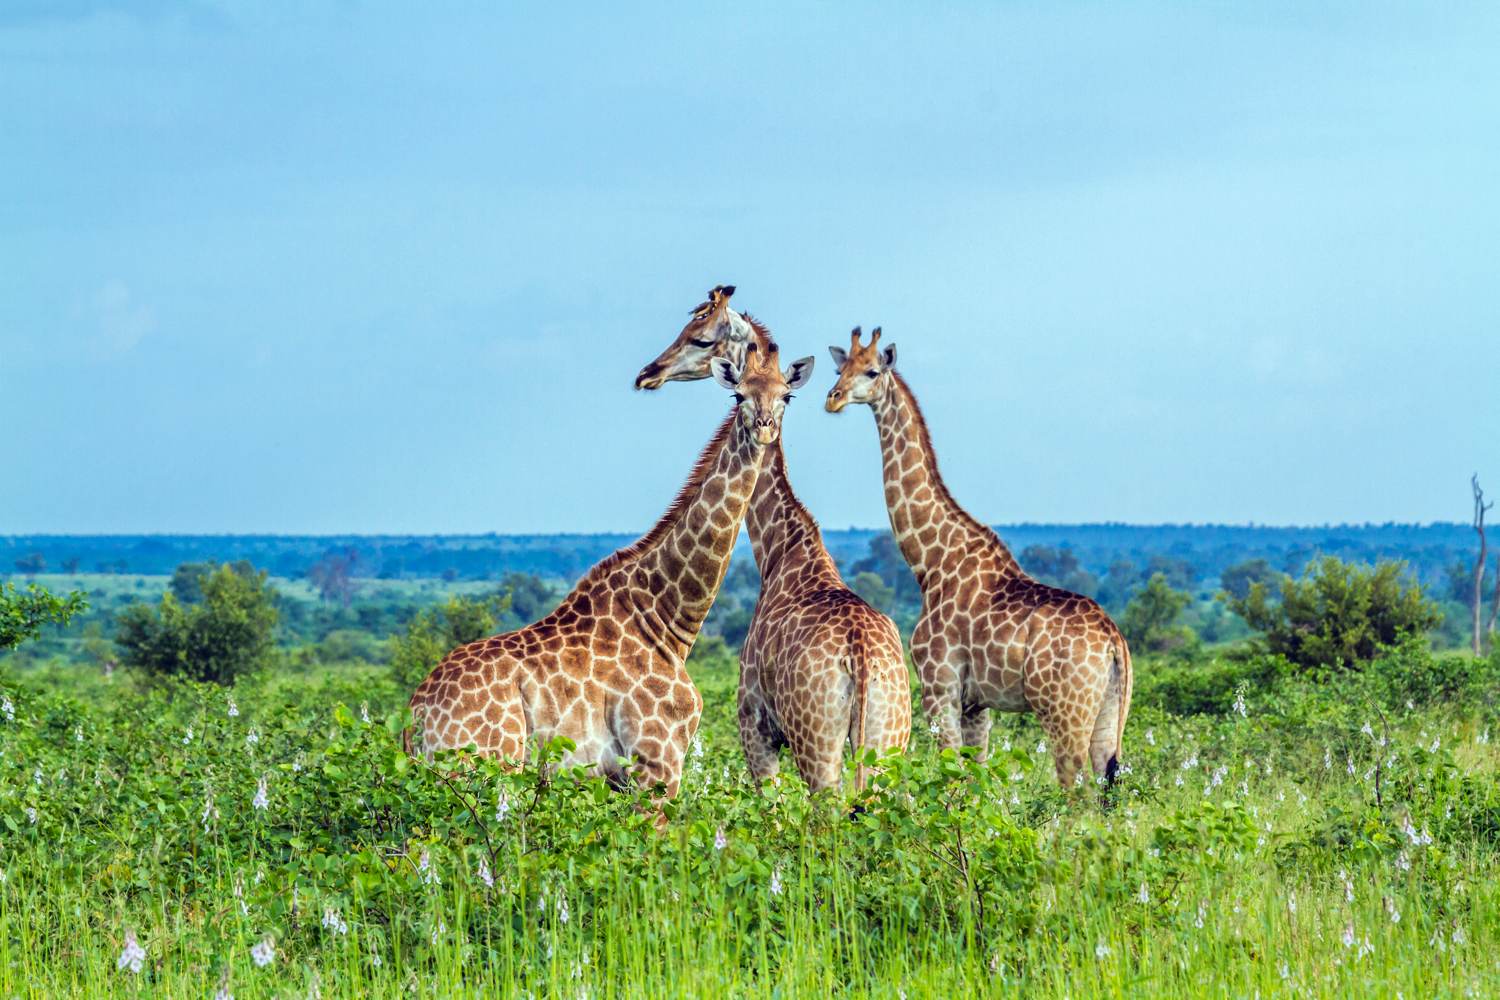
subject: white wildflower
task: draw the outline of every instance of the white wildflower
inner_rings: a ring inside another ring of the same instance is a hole
[[[31,806],[26,806],[25,812],[29,822],[32,825],[36,825],[38,821],[38,812],[36,808]]]
[[[256,729],[251,729],[246,736],[246,742],[250,745],[255,745],[259,743],[260,739],[260,735]]]
[[[268,936],[251,948],[251,957],[257,967],[265,967],[273,961],[275,956],[275,947]]]
[[[1278,970],[1280,978],[1285,981],[1290,979],[1290,970],[1287,962],[1284,961],[1280,963]]]
[[[1353,924],[1348,924],[1344,930],[1342,936],[1342,940],[1343,944],[1346,949],[1352,949],[1356,942],[1356,936]]]
[[[212,791],[205,793],[204,806],[200,818],[205,834],[209,831],[210,823],[219,818],[219,812],[214,802]]]
[[[705,752],[701,734],[695,734],[692,740],[690,754],[692,760],[697,761],[701,761],[704,756]]]
[[[185,732],[185,733],[180,742],[185,745],[189,744],[192,742],[194,735],[193,727],[188,727]]]
[[[479,879],[489,888],[493,888],[494,884],[494,877],[487,858],[481,855],[478,863],[477,872]]]
[[[1358,948],[1356,958],[1363,959],[1366,955],[1373,954],[1374,948],[1368,935],[1365,935]]]
[[[1194,753],[1184,760],[1180,766],[1181,770],[1186,771],[1194,769],[1199,766],[1199,759],[1195,751]]]
[[[1395,862],[1397,869],[1403,872],[1409,872],[1412,866],[1409,856],[1403,851],[1398,854]]]
[[[1038,742],[1036,749],[1036,753],[1040,755],[1046,753],[1047,749],[1046,741],[1043,739]]]
[[[347,934],[348,926],[337,907],[325,907],[322,922],[322,927],[340,935]]]
[[[1488,727],[1476,737],[1476,742],[1480,745],[1487,745],[1490,740],[1490,733]]]
[[[1148,728],[1145,734],[1145,739],[1148,745],[1155,747],[1156,743],[1153,729]]]
[[[1100,941],[1096,946],[1094,950],[1096,959],[1101,961],[1112,954],[1112,950],[1107,943]]]
[[[1367,720],[1362,724],[1360,732],[1373,740],[1375,735],[1371,725]]]
[[[126,930],[124,941],[124,947],[117,961],[117,970],[123,971],[128,969],[131,973],[136,974],[141,972],[146,955],[144,948],[140,945],[134,930]]]
[[[1244,697],[1243,691],[1237,691],[1235,700],[1232,707],[1234,712],[1238,714],[1242,717],[1247,717],[1247,706]]]
[[[1204,927],[1207,907],[1206,901],[1200,901],[1196,913],[1194,921],[1194,927],[1201,930]]]
[[[1456,925],[1451,935],[1452,943],[1456,946],[1461,946],[1465,944],[1467,940],[1466,933],[1461,925]]]
[[[80,744],[84,742],[84,734],[82,726],[75,726],[74,735],[75,743]]]
[[[221,985],[214,995],[214,1000],[234,1000],[233,994],[227,985]]]
[[[1331,769],[1332,765],[1331,748],[1325,746],[1324,765],[1323,764],[1325,770]]]
[[[1136,897],[1137,901],[1143,905],[1150,903],[1150,895],[1147,884],[1143,881],[1140,885]]]
[[[564,924],[568,923],[570,918],[570,909],[565,895],[559,893],[556,904],[559,921]]]
[[[1295,915],[1297,911],[1297,904],[1294,890],[1288,893],[1287,904],[1287,908],[1290,915]]]
[[[717,829],[714,840],[714,849],[717,851],[723,851],[727,845],[727,838],[722,827]]]
[[[928,730],[929,734],[935,738],[941,732],[938,720],[934,719],[929,722]]]
[[[15,715],[15,707],[10,697],[7,695],[0,698],[0,714],[4,715],[7,722],[13,722]]]
[[[424,848],[419,856],[418,871],[424,884],[440,884],[440,879],[435,868],[432,864],[429,851]]]
[[[1183,776],[1179,773],[1176,777],[1174,783],[1175,787],[1181,787],[1185,784]]]
[[[38,766],[34,769],[32,777],[34,786],[40,788],[43,783],[43,772],[42,767]]]
[[[369,714],[368,702],[361,702],[360,711],[361,721],[366,724],[371,724],[371,718]]]
[[[269,803],[267,780],[265,776],[259,778],[256,792],[252,800],[252,805],[256,810],[265,811],[268,809]]]
[[[1401,914],[1394,901],[1391,897],[1385,897],[1384,902],[1385,908],[1390,918],[1392,923],[1399,923],[1401,918]]]
[[[1438,752],[1441,742],[1440,738],[1435,737],[1432,743],[1428,749],[1428,752],[1434,754]]]
[[[778,896],[782,894],[784,890],[781,875],[781,870],[778,865],[772,872],[769,884],[769,891],[772,896]]]
[[[504,823],[506,820],[511,810],[511,801],[507,792],[502,789],[498,794],[495,815],[495,819],[497,823]]]
[[[231,694],[227,699],[227,716],[231,718],[238,717],[240,713],[236,702]]]

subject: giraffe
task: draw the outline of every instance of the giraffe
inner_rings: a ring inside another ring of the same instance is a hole
[[[884,492],[894,537],[923,594],[923,608],[912,638],[912,654],[923,689],[921,701],[943,747],[974,746],[987,751],[992,710],[1034,712],[1052,746],[1057,780],[1066,787],[1081,779],[1084,762],[1111,783],[1116,774],[1132,688],[1131,658],[1125,639],[1101,606],[1088,598],[1042,584],[1026,575],[998,536],[957,504],[942,481],[928,430],[913,393],[895,369],[895,344],[876,350],[882,331],[874,330],[866,346],[856,326],[849,349],[830,347],[839,375],[825,402],[827,411],[838,414],[849,403],[868,404],[873,410],[882,449]]]
[[[749,351],[743,365],[718,358],[710,364],[715,381],[734,394],[735,405],[707,444],[670,508],[643,537],[593,566],[552,613],[526,628],[457,647],[421,682],[410,699],[416,740],[408,730],[407,749],[429,756],[436,750],[469,746],[518,766],[524,759],[529,738],[568,737],[576,745],[562,763],[590,765],[618,789],[633,783],[654,789],[659,801],[676,796],[685,753],[699,723],[703,700],[684,669],[685,660],[720,585],[758,476],[762,451],[777,440],[789,391],[807,382],[811,358],[780,371],[776,351]]]
[[[780,441],[766,448],[745,524],[761,576],[761,590],[742,651],[737,713],[742,745],[752,776],[760,782],[778,776],[780,747],[789,747],[799,773],[813,793],[839,785],[845,748],[905,749],[910,735],[911,699],[902,644],[895,624],[848,589],[825,546],[816,521],[796,497],[788,477]],[[729,307],[734,286],[716,286],[673,343],[637,376],[636,388],[656,389],[666,382],[706,379],[712,356],[741,357],[751,348],[767,349],[771,335],[758,321]],[[856,772],[857,786],[864,786],[864,768]]]

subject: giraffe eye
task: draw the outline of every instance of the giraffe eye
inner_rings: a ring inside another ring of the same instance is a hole
[[[794,394],[789,393],[782,397],[782,401],[784,404],[789,402],[795,398]]]
[[[736,404],[743,403],[745,398],[742,394],[738,393],[733,393],[733,399]]]
[[[692,346],[705,349],[714,346],[714,340],[705,340],[693,339],[689,341]]]
[[[873,379],[879,376],[880,372],[875,369],[871,369],[865,373],[866,377]]]

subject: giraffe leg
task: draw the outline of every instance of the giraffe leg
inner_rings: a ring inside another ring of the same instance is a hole
[[[964,707],[961,718],[961,729],[963,746],[978,747],[978,760],[987,760],[990,735],[993,719],[989,706],[972,704]]]
[[[814,794],[832,788],[838,788],[841,783],[843,764],[843,750],[848,734],[847,720],[842,727],[834,725],[810,726],[791,741],[792,754],[799,772],[808,787],[809,793]]]
[[[742,747],[752,778],[758,783],[777,779],[779,768],[779,749],[782,741],[765,705],[759,695],[742,684],[738,696],[738,724]]]
[[[1085,720],[1066,705],[1048,705],[1036,706],[1036,715],[1049,743],[1053,755],[1057,780],[1063,788],[1073,788],[1082,775],[1088,760],[1088,753],[1092,730],[1091,720]]]

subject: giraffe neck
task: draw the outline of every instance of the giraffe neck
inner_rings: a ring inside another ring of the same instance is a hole
[[[643,635],[677,656],[685,657],[696,638],[720,586],[758,477],[763,448],[757,446],[733,411],[713,436],[678,499],[653,529],[621,557],[628,564],[623,595]],[[614,583],[616,577],[611,573],[605,578]]]
[[[955,565],[949,554],[956,550],[968,558],[990,558],[995,571],[1002,576],[1021,575],[1020,567],[995,533],[964,510],[952,497],[942,480],[924,419],[912,392],[897,372],[889,372],[884,389],[872,402],[881,444],[885,495],[894,538],[922,587],[945,567],[951,570]]]
[[[774,444],[766,447],[760,475],[756,483],[746,520],[753,553],[762,578],[763,593],[775,586],[779,577],[791,570],[813,566],[818,577],[829,577],[834,584],[841,582],[836,566],[825,548],[817,522],[796,497],[788,478],[783,450],[779,440]]]

